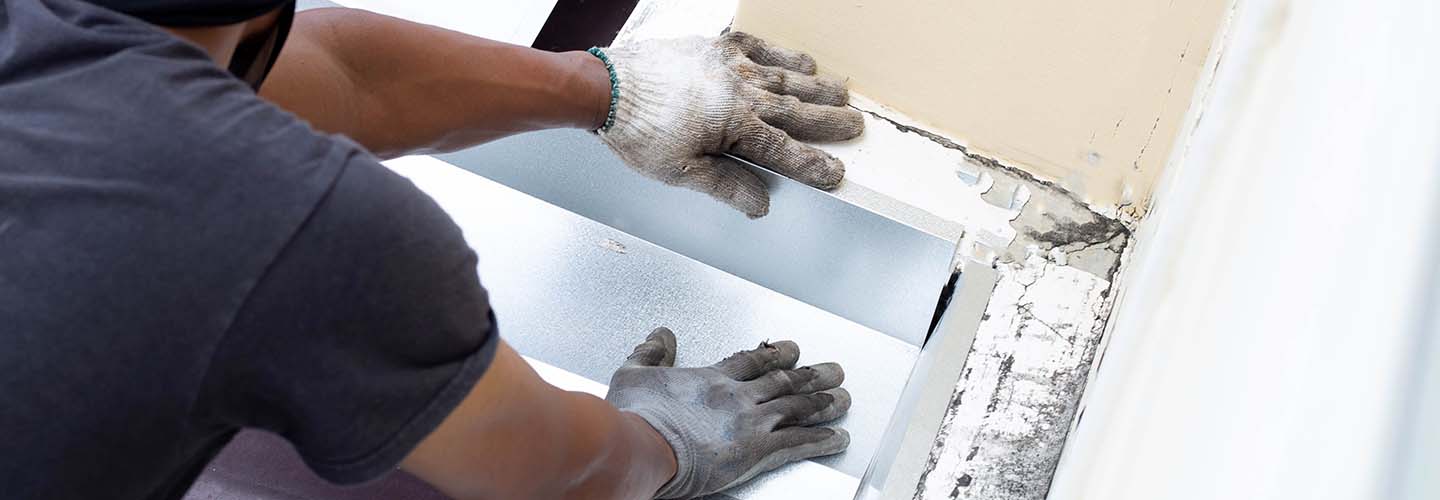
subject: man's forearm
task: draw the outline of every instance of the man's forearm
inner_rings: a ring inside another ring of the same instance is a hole
[[[647,500],[674,475],[675,461],[670,445],[643,419],[631,413],[620,412],[603,400],[583,393],[572,393],[575,412],[569,417],[588,431],[597,433],[590,436],[578,436],[581,440],[592,439],[598,441],[591,445],[579,444],[579,450],[603,450],[588,461],[588,467],[576,464],[581,471],[557,498],[584,500],[635,499]]]
[[[677,464],[669,444],[640,417],[616,410],[610,403],[587,394],[563,391],[544,382],[512,349],[503,343],[490,367],[463,402],[405,460],[401,466],[456,499],[592,499],[599,500],[648,499],[673,476]]]
[[[261,95],[300,116],[322,131],[345,134],[383,157],[457,149],[517,133],[548,128],[598,128],[609,108],[609,79],[602,62],[583,52],[553,53],[507,44],[360,10],[348,9],[317,9],[299,13],[283,53],[261,90]]]

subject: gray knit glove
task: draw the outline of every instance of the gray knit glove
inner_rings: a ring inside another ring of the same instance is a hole
[[[613,375],[606,399],[621,410],[636,413],[656,429],[674,449],[678,467],[676,474],[655,496],[662,499],[693,498],[727,489],[786,463],[842,452],[849,445],[849,435],[842,429],[813,426],[839,418],[849,410],[850,394],[840,386],[845,375],[838,364],[828,363],[794,369],[800,353],[794,342],[764,343],[755,350],[737,353],[711,366],[700,368],[673,368],[677,344],[673,333],[664,327],[654,330]]]
[[[755,219],[768,213],[769,199],[766,186],[758,176],[733,160],[716,155],[729,152],[820,189],[836,188],[844,176],[844,165],[831,155],[797,141],[832,141],[853,138],[863,131],[863,118],[857,110],[844,106],[849,98],[844,82],[815,75],[816,65],[811,56],[772,45],[746,33],[732,32],[720,37],[649,40],[603,49],[615,69],[619,93],[612,126],[599,132],[603,140],[628,164],[645,174],[669,184],[704,192]]]

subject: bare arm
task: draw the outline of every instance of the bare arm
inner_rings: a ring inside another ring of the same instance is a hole
[[[339,8],[310,10],[299,13],[281,56],[262,88],[262,96],[291,111],[325,131],[347,135],[382,157],[453,150],[517,133],[550,128],[598,128],[609,109],[610,86],[606,69],[598,59],[583,52],[554,53],[503,43],[360,10]]]
[[[605,401],[586,394],[563,391],[544,382],[509,346],[502,343],[490,368],[460,405],[402,463],[402,467],[456,499],[648,499],[676,473],[675,457],[668,443],[638,415],[620,412]]]
[[[488,40],[359,10],[318,8],[298,14],[289,40],[260,94],[303,117],[321,130],[348,135],[381,157],[455,150],[516,133],[551,128],[605,129],[599,136],[627,164],[652,178],[705,193],[753,218],[769,213],[768,187],[755,173],[723,154],[736,155],[823,190],[839,186],[845,172],[840,159],[799,141],[837,141],[855,137],[864,130],[861,112],[845,106],[849,95],[842,80],[816,75],[816,62],[809,56],[737,31],[711,39],[646,40],[604,48],[620,84],[612,110],[610,73],[599,59],[583,52],[552,53]]]

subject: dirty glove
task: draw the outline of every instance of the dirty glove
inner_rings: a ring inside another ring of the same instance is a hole
[[[693,38],[640,41],[603,49],[616,73],[618,92],[613,124],[599,132],[601,137],[624,161],[644,174],[664,182],[704,192],[755,219],[768,213],[769,199],[766,186],[758,176],[734,160],[716,155],[729,152],[817,188],[835,188],[845,175],[842,163],[831,155],[797,141],[832,141],[853,138],[864,130],[860,112],[845,106],[849,95],[842,81],[815,75],[816,64],[809,55],[774,46],[746,33],[732,32],[717,38]]]
[[[849,435],[841,429],[812,426],[836,419],[849,411],[850,394],[840,387],[845,375],[838,364],[828,363],[794,369],[799,356],[798,346],[792,342],[763,343],[755,350],[739,352],[709,367],[673,368],[677,343],[670,329],[657,328],[639,345],[612,377],[606,399],[621,410],[637,414],[657,430],[674,449],[678,465],[676,474],[655,496],[662,499],[690,498],[722,491],[787,463],[841,452],[849,445]]]

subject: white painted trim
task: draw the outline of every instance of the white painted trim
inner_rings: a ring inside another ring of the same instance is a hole
[[[1069,440],[1050,492],[1051,499],[1385,498],[1396,481],[1397,449],[1416,446],[1400,428],[1415,382],[1410,351],[1424,330],[1422,292],[1433,288],[1434,231],[1440,230],[1440,93],[1440,61],[1432,56],[1440,41],[1440,7],[1433,2],[1390,0],[1372,2],[1248,0],[1236,10],[1233,38],[1215,78],[1214,92],[1189,148],[1159,195],[1125,280],[1128,288],[1115,311],[1108,349],[1089,386],[1084,416]],[[1411,498],[1435,498],[1436,491],[1406,491]]]

